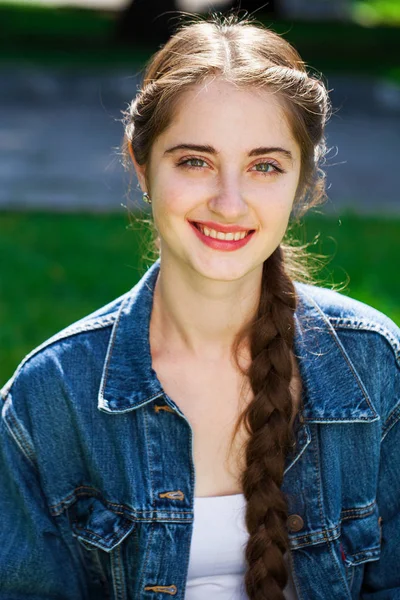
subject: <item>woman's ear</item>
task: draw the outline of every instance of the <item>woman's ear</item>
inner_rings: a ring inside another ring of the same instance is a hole
[[[146,172],[146,165],[139,165],[136,160],[133,152],[132,145],[129,140],[127,143],[129,154],[133,163],[138,180],[141,188],[143,192],[148,192],[147,187],[145,174]]]

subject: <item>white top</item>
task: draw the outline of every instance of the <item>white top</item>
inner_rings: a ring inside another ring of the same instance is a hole
[[[234,495],[207,497],[194,497],[194,522],[190,553],[185,600],[248,600],[244,585],[245,562],[244,551],[248,538],[248,533],[245,527],[244,518],[245,501],[243,493]],[[287,600],[296,600],[297,596],[290,573],[288,583],[284,590],[284,595]]]

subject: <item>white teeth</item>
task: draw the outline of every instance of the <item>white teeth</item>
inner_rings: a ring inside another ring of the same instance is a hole
[[[235,241],[243,239],[248,233],[248,231],[239,232],[233,233],[231,232],[226,234],[209,228],[205,226],[198,224],[198,227],[203,234],[208,237],[211,237],[215,239],[224,240],[230,241],[235,240]]]

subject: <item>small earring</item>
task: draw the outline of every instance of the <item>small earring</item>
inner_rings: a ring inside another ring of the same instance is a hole
[[[143,195],[143,201],[149,204],[152,204],[152,202],[148,193],[146,192],[144,192]]]

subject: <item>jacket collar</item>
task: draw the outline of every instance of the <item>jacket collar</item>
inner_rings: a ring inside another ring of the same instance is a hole
[[[304,421],[320,423],[345,422],[357,422],[374,421],[380,418],[371,401],[364,385],[360,378],[355,365],[346,351],[328,317],[309,293],[310,287],[299,283],[294,283],[298,294],[298,304],[295,315],[295,353],[297,358],[303,385],[303,409],[302,414]],[[340,294],[335,297],[340,301]]]
[[[303,383],[303,420],[309,422],[352,422],[376,421],[379,417],[369,399],[364,386],[329,320],[302,284],[295,282],[298,295],[298,304],[295,315],[295,342],[294,347]],[[164,391],[152,366],[149,341],[149,328],[154,289],[161,262],[157,260],[133,289],[127,295],[121,306],[112,330],[99,393],[98,408],[102,411],[110,413],[122,413],[138,408],[159,397],[164,397]]]

